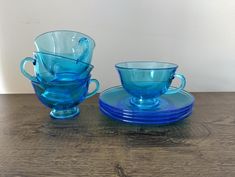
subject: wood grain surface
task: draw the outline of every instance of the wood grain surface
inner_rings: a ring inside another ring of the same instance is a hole
[[[19,177],[44,176],[49,177],[53,176],[57,177],[64,176],[69,177],[77,176],[112,177],[226,177],[235,177],[235,93],[194,93],[196,100],[195,107],[192,115],[187,119],[178,123],[168,126],[137,126],[125,124],[110,120],[99,112],[97,101],[98,96],[93,97],[80,105],[81,112],[78,118],[70,121],[56,121],[49,118],[49,109],[43,106],[37,99],[35,95],[0,95],[0,176],[7,177],[15,176]]]

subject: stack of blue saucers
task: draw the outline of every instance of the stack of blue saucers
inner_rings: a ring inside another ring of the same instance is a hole
[[[179,92],[172,94],[163,94],[158,98],[160,102],[156,108],[149,110],[144,110],[134,106],[130,103],[131,95],[126,92],[122,86],[117,86],[108,89],[104,91],[100,94],[99,101],[100,109],[102,113],[113,119],[124,122],[128,123],[141,124],[156,124],[158,125],[174,123],[184,119],[189,116],[192,112],[194,101],[194,97],[189,93],[183,90]]]

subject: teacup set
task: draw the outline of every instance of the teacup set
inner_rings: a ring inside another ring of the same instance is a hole
[[[79,110],[78,105],[86,99],[96,94],[99,88],[99,82],[95,79],[91,79],[91,72],[94,66],[90,64],[95,43],[93,39],[86,35],[81,33],[72,31],[58,30],[39,35],[34,41],[37,51],[33,53],[34,57],[28,57],[21,61],[21,72],[31,81],[36,94],[41,102],[52,109],[50,113],[52,118],[62,119],[73,118],[79,114]],[[116,64],[115,66],[119,74],[122,85],[110,88],[100,93],[99,100],[99,105],[100,111],[109,117],[116,120],[128,123],[141,124],[155,124],[160,125],[173,123],[188,117],[192,112],[194,101],[194,97],[189,93],[184,90],[186,82],[184,75],[175,73],[178,65],[171,63],[152,61],[129,61]],[[25,64],[29,61],[33,63],[34,67],[35,76],[30,75],[25,69]],[[171,83],[174,78],[178,78],[181,82],[179,88],[171,87]],[[94,92],[88,93],[88,89],[91,82],[95,82],[96,86]]]
[[[116,64],[115,66],[119,74],[122,85],[110,88],[101,93],[99,99],[100,110],[106,115],[116,120],[129,123],[140,124],[157,124],[157,125],[174,123],[187,117],[192,113],[194,98],[191,94],[183,90],[186,82],[184,76],[180,74],[174,74],[178,66],[175,64],[162,62],[148,61],[132,61],[130,62],[124,62]],[[170,87],[172,80],[177,77],[182,81],[178,88]]]

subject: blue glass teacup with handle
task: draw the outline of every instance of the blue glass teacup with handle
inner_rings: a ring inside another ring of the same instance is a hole
[[[32,85],[39,100],[46,106],[52,109],[50,113],[50,114],[52,118],[61,119],[65,119],[72,118],[78,115],[80,111],[79,110],[78,105],[86,99],[96,94],[99,88],[99,82],[95,79],[90,79],[90,75],[86,78],[80,79],[72,81],[61,82],[57,82],[55,81],[46,83],[46,82],[40,83],[42,82],[38,81],[32,80]],[[89,84],[93,82],[96,84],[96,88],[90,93],[88,93]]]
[[[62,81],[68,81],[80,79],[88,77],[90,73],[94,67],[93,65],[80,61],[79,61],[69,58],[56,55],[42,52],[34,52],[34,57],[27,57],[21,61],[20,68],[24,76],[33,81],[35,81],[39,80],[42,82],[51,82],[55,80],[57,81],[61,80]],[[28,63],[26,62],[31,62],[34,66],[35,77],[30,74],[25,70],[25,65]]]
[[[173,94],[178,92],[182,90],[185,86],[186,82],[185,77],[181,74],[177,74],[175,73],[178,67],[178,65],[171,63],[164,62],[148,61],[131,61],[129,62],[122,62],[115,65],[120,77],[121,82],[123,87],[130,95],[130,103],[135,106],[141,109],[149,109],[157,107],[160,103],[158,97],[164,94]],[[174,78],[178,78],[181,82],[179,88],[170,88],[171,83]]]
[[[55,31],[51,31],[41,34],[35,38],[34,43],[36,47],[37,52],[41,52],[53,54],[73,59],[81,61],[87,63],[91,63],[93,52],[95,46],[95,42],[92,38],[85,34],[76,31],[64,30],[57,30]]]

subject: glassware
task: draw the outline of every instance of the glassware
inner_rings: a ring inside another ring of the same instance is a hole
[[[34,52],[34,58],[28,57],[22,60],[21,64],[20,65],[21,71],[24,75],[24,76],[33,81],[35,81],[39,80],[45,82],[50,82],[54,80],[75,80],[85,78],[89,76],[91,71],[94,67],[93,65],[72,59],[60,56],[41,52]],[[32,62],[34,66],[35,76],[30,75],[25,69],[25,66],[27,62]]]
[[[179,109],[174,111],[164,112],[157,111],[152,113],[153,114],[147,113],[146,115],[146,112],[130,112],[121,110],[111,107],[108,105],[104,104],[100,101],[99,103],[100,107],[104,108],[105,109],[110,112],[120,114],[124,116],[128,116],[134,118],[132,117],[137,117],[146,119],[146,120],[150,118],[153,119],[157,118],[161,116],[165,117],[169,116],[173,116],[172,115],[181,113],[185,111],[187,111],[193,108],[193,104],[190,105],[184,108]]]
[[[95,41],[90,37],[89,36],[79,32],[66,30],[55,30],[57,31],[52,31],[44,33],[40,35],[35,39],[34,43],[38,52],[43,52],[57,55],[70,58],[81,61],[87,63],[91,63],[93,51],[95,46]]]
[[[176,116],[186,113],[191,110],[192,110],[193,106],[191,106],[187,108],[180,110],[179,110],[175,112],[174,113],[170,112],[167,114],[156,114],[158,113],[151,115],[150,114],[144,115],[132,113],[120,112],[107,106],[100,103],[101,104],[99,104],[102,109],[104,109],[109,112],[113,114],[115,114],[121,116],[125,118],[142,120],[149,121],[162,119],[166,119]],[[146,117],[147,115],[147,119]]]
[[[117,69],[120,77],[123,88],[132,96],[130,99],[130,103],[142,109],[152,109],[159,105],[159,101],[158,97],[163,94],[172,94],[176,93],[180,91],[185,87],[186,81],[184,76],[180,74],[174,74],[178,66],[175,64],[162,62],[148,61],[131,61],[129,62],[122,62],[115,65],[116,69]],[[181,80],[181,84],[179,88],[169,89],[172,81],[176,77]]]
[[[131,123],[142,124],[167,124],[179,121],[187,117],[192,113],[194,102],[194,97],[189,93],[183,90],[173,94],[163,94],[158,98],[160,102],[159,106],[155,107],[151,109],[142,109],[138,107],[132,105],[129,100],[132,96],[128,94],[122,86],[117,86],[108,89],[100,93],[99,100],[99,104],[101,112],[102,112],[109,117],[119,121]],[[175,89],[174,87],[169,89]]]
[[[188,110],[187,112],[179,114],[173,115],[169,117],[168,118],[159,116],[157,119],[141,119],[134,117],[123,116],[123,115],[113,113],[109,111],[108,111],[102,107],[100,107],[100,111],[107,116],[112,119],[115,120],[126,123],[133,124],[153,125],[165,125],[175,123],[184,119],[188,117],[192,114],[192,110]]]
[[[32,84],[36,94],[38,98],[43,104],[52,109],[50,113],[51,117],[59,119],[62,119],[71,118],[79,114],[79,109],[77,105],[86,99],[96,94],[99,88],[99,82],[95,79],[90,79],[90,75],[88,78],[73,81],[59,82],[55,81],[47,83],[42,83],[38,81],[32,81]],[[96,86],[95,90],[90,93],[88,93],[89,84],[93,82],[97,85]]]
[[[130,100],[132,96],[121,86],[118,86],[107,89],[100,93],[99,98],[99,103],[106,106],[107,107],[120,113],[124,113],[132,115],[139,115],[149,117],[147,116],[162,115],[166,115],[173,114],[193,106],[195,98],[189,93],[183,90],[180,91],[174,94],[164,94],[162,95],[158,98],[161,103],[159,106],[155,107],[150,110],[142,109],[138,107],[132,105],[129,100]]]

